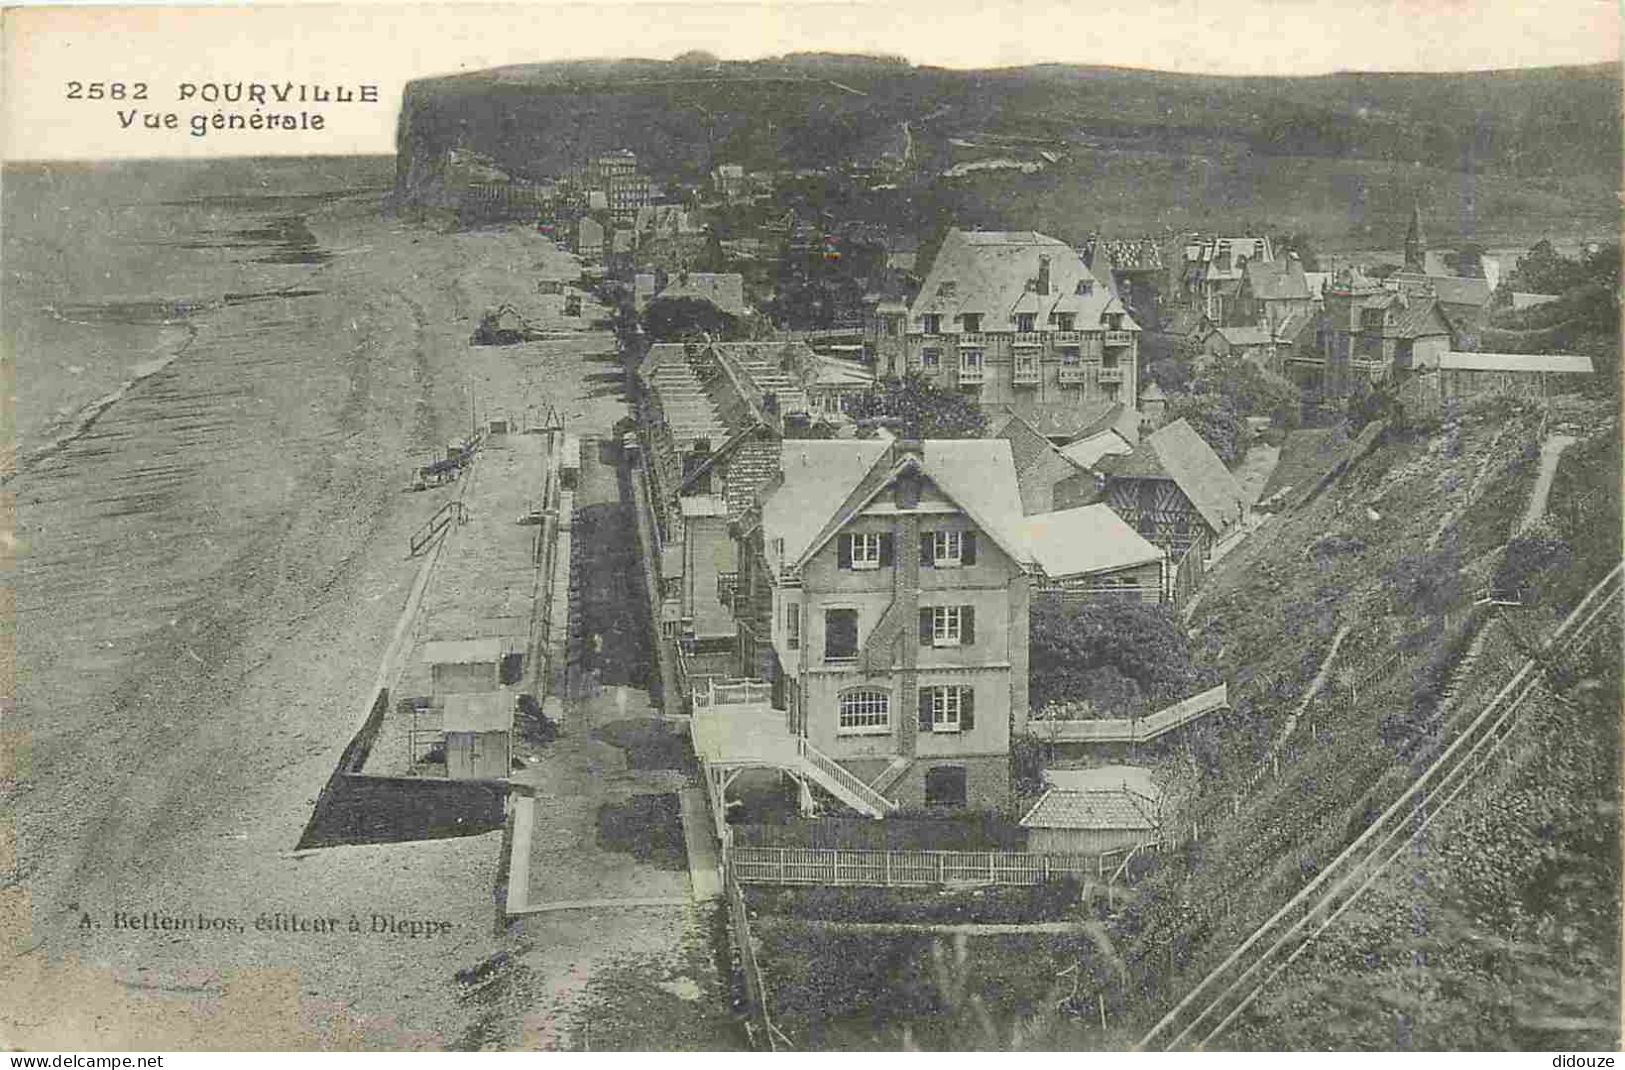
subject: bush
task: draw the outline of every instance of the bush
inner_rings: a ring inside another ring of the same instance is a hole
[[[1047,600],[1035,603],[1030,616],[1030,701],[1035,710],[1055,703],[1089,701],[1110,715],[1132,712],[1147,704],[1177,701],[1195,690],[1197,678],[1187,637],[1168,607],[1124,602],[1090,603],[1068,606]]]

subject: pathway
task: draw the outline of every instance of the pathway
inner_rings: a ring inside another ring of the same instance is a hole
[[[1571,436],[1559,434],[1550,437],[1542,444],[1539,470],[1533,491],[1517,530],[1520,534],[1525,531],[1544,515],[1561,453],[1578,440]]]

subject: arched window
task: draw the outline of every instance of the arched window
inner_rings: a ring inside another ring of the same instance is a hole
[[[845,734],[877,734],[889,731],[889,692],[880,688],[867,687],[852,689],[842,693],[839,700],[838,732]]]

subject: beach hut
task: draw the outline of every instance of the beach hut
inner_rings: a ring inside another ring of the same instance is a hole
[[[514,693],[509,691],[480,692],[445,695],[443,717],[447,774],[449,779],[504,779],[509,775],[511,764],[511,741],[515,704]]]

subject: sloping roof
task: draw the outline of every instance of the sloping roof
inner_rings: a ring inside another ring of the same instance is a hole
[[[1414,338],[1427,336],[1446,335],[1450,333],[1450,322],[1443,314],[1438,302],[1433,300],[1413,300],[1408,308],[1401,311],[1394,324],[1383,331],[1386,336],[1401,338]]]
[[[1097,467],[1111,479],[1172,479],[1214,532],[1222,532],[1241,517],[1244,507],[1244,498],[1239,484],[1211,448],[1183,418],[1158,430],[1126,457],[1104,457]]]
[[[1018,415],[1011,414],[993,436],[1009,442],[1025,514],[1044,511],[1052,507],[1054,488],[1060,482],[1079,473],[1078,466],[1072,463],[1044,436]]]
[[[1062,579],[1131,567],[1163,559],[1164,552],[1143,538],[1104,503],[1026,517],[1023,526],[1024,535],[1035,560],[1051,579]]]
[[[910,321],[917,325],[924,314],[942,315],[944,330],[950,333],[960,329],[955,317],[965,312],[982,315],[982,331],[1008,331],[1014,328],[1013,317],[1017,311],[1033,313],[1041,326],[1052,312],[1073,313],[1085,329],[1099,328],[1114,299],[1109,284],[1090,271],[1074,249],[1059,240],[1034,232],[972,232],[950,229],[910,310]],[[1048,293],[1038,294],[1035,286],[1043,257],[1049,261]]]
[[[781,446],[781,478],[762,504],[764,536],[769,540],[784,539],[784,564],[797,568],[892,482],[905,465],[914,465],[1008,554],[1020,563],[1030,560],[1020,529],[1023,513],[1009,442],[1001,440],[925,440],[918,456],[902,452],[895,444],[874,440],[785,441]]]
[[[1301,429],[1288,434],[1282,444],[1278,461],[1261,492],[1261,498],[1268,498],[1287,488],[1305,489],[1318,481],[1339,459],[1343,445],[1348,441],[1342,425],[1328,428]]]
[[[1183,336],[1205,331],[1212,322],[1203,310],[1194,308],[1181,308],[1174,314],[1167,333]]]
[[[769,547],[775,539],[784,539],[784,560],[792,562],[800,560],[808,545],[862,479],[889,450],[889,444],[881,440],[785,440],[781,446],[780,482],[762,503],[762,526]]]
[[[1148,237],[1133,239],[1109,239],[1089,238],[1080,251],[1092,268],[1104,267],[1120,271],[1142,271],[1161,270],[1163,266],[1161,245],[1157,239]]]
[[[1131,445],[1139,443],[1140,418],[1137,409],[1124,402],[1106,402],[1106,409],[1085,425],[1073,441],[1083,438],[1092,437],[1103,431],[1112,430]]]
[[[1566,354],[1513,354],[1452,351],[1439,355],[1439,367],[1443,370],[1451,370],[1530,373],[1591,374],[1595,370],[1590,357]]]
[[[1255,326],[1218,327],[1215,332],[1223,337],[1228,344],[1234,347],[1258,346],[1270,344],[1275,340],[1268,330]]]
[[[1106,790],[1072,791],[1050,788],[1019,822],[1023,827],[1086,830],[1154,830],[1159,827],[1155,815],[1155,803],[1133,792],[1120,789]]]
[[[690,272],[674,276],[668,281],[668,285],[656,295],[655,300],[684,298],[707,301],[722,311],[735,316],[744,316],[748,310],[744,299],[743,276],[736,273],[704,273]]]
[[[1319,300],[1332,277],[1332,272],[1304,272],[1307,288],[1312,299]]]
[[[996,436],[1003,425],[1001,417],[1017,415],[1046,438],[1068,440],[1099,430],[1103,421],[1109,421],[1114,404],[1101,398],[1081,403],[1070,401],[1041,401],[1024,399],[1013,402],[999,402],[984,404],[983,409],[990,415],[988,437]]]
[[[426,664],[480,664],[499,661],[514,649],[516,640],[498,638],[451,640],[432,641],[424,644],[420,653],[420,660]]]
[[[1115,455],[1125,455],[1133,451],[1133,444],[1127,441],[1115,430],[1110,428],[1074,441],[1061,448],[1062,455],[1070,461],[1084,468],[1094,468],[1103,457]]]
[[[1544,294],[1514,292],[1511,294],[1512,310],[1517,311],[1540,306],[1561,300],[1561,296]]]
[[[1493,289],[1488,280],[1483,278],[1471,278],[1440,274],[1426,274],[1415,272],[1397,272],[1391,276],[1389,281],[1397,287],[1409,291],[1430,290],[1442,304],[1481,308],[1489,304]]]
[[[1301,260],[1295,257],[1287,257],[1270,261],[1250,260],[1245,265],[1245,280],[1254,297],[1260,300],[1307,300],[1311,294]]]
[[[479,733],[495,731],[511,731],[513,724],[515,705],[515,693],[507,691],[447,694],[443,698],[442,730],[447,733]]]

